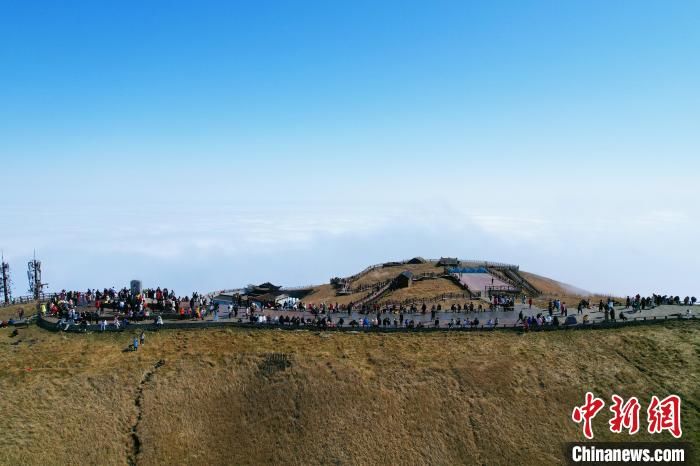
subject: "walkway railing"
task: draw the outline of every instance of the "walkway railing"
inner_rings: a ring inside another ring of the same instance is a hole
[[[36,298],[32,295],[27,295],[23,296],[15,297],[9,301],[0,303],[0,307],[6,307],[14,305],[19,305],[30,304],[36,302]],[[58,295],[58,293],[41,293],[39,298],[39,302],[49,301],[50,300]]]
[[[371,303],[380,297],[384,293],[389,290],[395,281],[395,279],[393,279],[383,283],[380,287],[365,297],[359,300],[354,304],[358,306],[363,306]]]
[[[306,286],[302,286],[286,287],[282,287],[278,290],[283,292],[288,291],[298,291],[310,289],[314,288],[314,285],[308,285]]]
[[[462,299],[469,300],[473,299],[471,293],[467,292],[459,293],[452,292],[450,293],[444,293],[425,298],[426,299],[408,299],[401,301],[390,301],[392,300],[383,301],[379,300],[382,304],[391,306],[392,305],[402,306],[419,305],[425,303],[432,303],[441,301]]]
[[[152,323],[132,323],[128,326],[117,329],[108,325],[106,332],[122,331],[132,329],[158,330],[163,329],[193,329],[231,327],[262,330],[269,329],[294,330],[305,329],[316,331],[321,330],[325,331],[376,332],[386,333],[399,332],[424,332],[441,331],[445,332],[474,331],[501,331],[506,330],[522,332],[594,330],[632,326],[662,324],[670,322],[694,322],[698,320],[695,316],[685,317],[679,315],[675,318],[671,316],[659,317],[641,317],[629,318],[625,321],[602,321],[572,325],[555,325],[532,326],[526,330],[521,324],[515,323],[494,325],[480,324],[476,326],[460,327],[454,326],[450,328],[444,322],[440,327],[428,326],[412,328],[408,327],[378,326],[366,327],[345,325],[341,327],[331,326],[324,326],[308,323],[297,325],[291,325],[275,323],[263,323],[211,321],[166,321],[161,328]],[[36,320],[37,325],[46,330],[53,331],[62,331],[56,323],[39,316]],[[67,331],[77,333],[82,331],[79,325],[70,325]],[[95,332],[99,330],[99,325],[90,324],[84,330]]]

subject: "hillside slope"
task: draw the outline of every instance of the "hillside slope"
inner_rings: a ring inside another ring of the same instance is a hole
[[[536,304],[545,305],[549,299],[559,299],[574,305],[583,297],[599,298],[599,297],[577,287],[560,282],[554,279],[527,272],[520,271],[521,276],[541,292],[535,299]],[[370,287],[394,278],[403,271],[411,271],[416,277],[425,274],[442,274],[445,268],[436,266],[434,262],[419,264],[404,264],[387,267],[379,267],[356,275],[351,283],[351,290]],[[430,300],[442,294],[455,293],[460,293],[464,291],[460,286],[443,279],[443,280],[427,280],[423,282],[414,282],[416,286],[409,289],[392,291],[383,296],[378,302],[403,302],[409,300]],[[315,304],[329,303],[347,304],[351,302],[356,302],[367,295],[367,290],[344,295],[338,295],[335,288],[329,284],[325,284],[314,287],[312,292],[303,298],[303,302]],[[453,300],[447,300],[448,305],[451,302],[463,302],[464,298]],[[465,263],[469,266],[478,266],[478,263]]]
[[[698,442],[700,394],[700,325],[696,322],[671,322],[659,325],[610,330],[531,333],[327,334],[308,332],[209,330],[148,334],[146,344],[138,353],[123,352],[132,334],[54,334],[32,327],[9,339],[9,329],[0,329],[0,430],[3,434],[0,464],[120,464],[251,464],[267,462],[299,464],[422,464],[562,464],[561,442],[582,439],[580,428],[569,419],[573,406],[581,403],[587,389],[609,400],[612,393],[648,400],[650,396],[677,393],[683,398],[683,427],[687,439]],[[603,419],[595,421],[597,439],[611,439]],[[290,366],[270,358],[271,353],[284,353]],[[649,439],[649,434],[639,434],[635,440]]]

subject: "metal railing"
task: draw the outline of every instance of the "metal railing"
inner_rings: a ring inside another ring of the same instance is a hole
[[[308,286],[302,286],[286,287],[282,287],[278,290],[280,291],[297,291],[311,289],[315,287],[314,285],[306,285]]]
[[[19,305],[35,303],[36,301],[34,295],[23,295],[25,296],[14,297],[9,301],[0,303],[0,307],[8,307],[14,305]],[[58,293],[40,293],[39,298],[39,302],[48,301],[57,296],[58,296]]]
[[[444,293],[421,299],[417,298],[407,299],[400,301],[394,301],[388,300],[384,301],[380,300],[379,302],[384,305],[390,305],[407,306],[415,304],[419,305],[425,303],[430,303],[449,300],[465,299],[469,300],[473,299],[471,292],[458,293],[454,292]]]
[[[294,330],[300,329],[337,331],[392,332],[423,332],[438,331],[445,332],[510,330],[520,332],[596,330],[598,329],[617,328],[628,326],[660,324],[675,321],[695,322],[698,318],[694,315],[689,317],[676,316],[650,317],[636,317],[621,321],[600,321],[584,323],[552,325],[529,326],[526,330],[521,323],[504,323],[496,325],[480,323],[476,325],[450,327],[444,322],[438,327],[425,325],[425,327],[383,326],[364,327],[360,325],[353,326],[346,322],[343,326],[321,326],[314,323],[305,323],[297,325],[271,322],[265,323],[213,321],[167,321],[160,327],[147,322],[141,323],[130,323],[135,328],[157,330],[161,328],[166,329],[195,329],[225,327],[235,327],[249,329],[271,329]],[[80,325],[71,325],[66,329],[59,328],[57,323],[38,314],[36,321],[39,326],[46,330],[57,331],[82,332]],[[98,331],[98,325],[88,325],[85,330]],[[106,332],[124,331],[124,327],[117,329],[110,326]]]

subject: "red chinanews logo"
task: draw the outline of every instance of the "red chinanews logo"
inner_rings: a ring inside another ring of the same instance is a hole
[[[670,395],[661,400],[656,396],[652,396],[647,412],[648,432],[653,435],[667,431],[676,438],[682,437],[681,420],[681,398],[677,395]],[[641,407],[637,397],[631,397],[625,402],[623,398],[613,393],[611,397],[613,402],[609,409],[613,415],[608,423],[610,431],[614,433],[622,433],[625,429],[630,436],[640,431],[640,422],[639,418]],[[592,421],[605,405],[604,399],[595,397],[590,391],[585,394],[585,401],[583,405],[574,407],[571,417],[574,422],[582,425],[583,434],[589,440],[594,438]]]

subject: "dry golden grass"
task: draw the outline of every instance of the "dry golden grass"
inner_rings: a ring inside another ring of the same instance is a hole
[[[18,310],[23,309],[26,317],[36,313],[36,304],[32,303],[27,304],[17,304],[4,307],[0,307],[0,320],[6,321],[11,318],[18,319]]]
[[[396,290],[386,294],[379,301],[380,303],[387,302],[402,302],[406,300],[414,300],[419,301],[422,299],[428,299],[439,296],[443,294],[454,293],[466,293],[466,291],[449,279],[441,278],[413,282],[410,287]],[[460,303],[466,300],[461,298]]]
[[[424,273],[436,272],[441,274],[443,267],[436,267],[434,262],[424,264],[406,264],[393,267],[384,267],[373,270],[363,275],[356,280],[352,282],[352,287],[371,285],[395,278],[397,275],[406,270],[412,271],[416,275]],[[318,304],[322,303],[331,304],[348,304],[351,302],[356,302],[366,296],[369,291],[365,291],[337,297],[335,288],[328,284],[316,286],[313,292],[303,298],[304,303]]]
[[[549,300],[555,299],[559,299],[567,303],[570,308],[575,307],[580,301],[583,298],[589,299],[592,303],[596,303],[601,299],[607,302],[608,296],[605,296],[587,292],[584,290],[579,290],[574,287],[543,276],[521,271],[521,275],[529,282],[537,288],[542,294],[533,300],[538,306],[546,307]]]
[[[395,291],[382,297],[381,302],[391,301],[395,302],[407,299],[428,299],[443,293],[459,293],[464,291],[459,286],[446,280],[431,280],[422,282],[414,282],[410,288]],[[548,300],[558,298],[574,307],[582,297],[575,293],[576,289],[552,279],[527,272],[520,272],[523,276],[542,292],[542,295],[534,299],[535,304],[546,307]],[[352,283],[352,287],[371,285],[391,279],[395,277],[404,270],[408,270],[417,275],[425,273],[439,273],[443,272],[443,267],[436,267],[435,263],[428,263],[424,264],[404,264],[392,267],[384,267],[372,270],[362,275]],[[357,301],[366,296],[367,291],[343,296],[337,296],[336,291],[330,284],[316,286],[312,292],[302,300],[307,303],[318,304],[322,303],[331,304],[347,304]],[[597,300],[604,297],[593,294],[592,299]],[[450,300],[450,305],[453,301],[462,303],[463,300]]]
[[[348,304],[351,302],[355,302],[367,295],[367,292],[355,293],[348,295],[344,295],[340,296],[336,295],[336,289],[332,286],[328,284],[316,286],[313,292],[306,296],[301,300],[305,303],[316,304],[326,303],[324,304]]]
[[[698,443],[700,392],[700,324],[688,321],[613,330],[518,334],[510,332],[476,333],[360,334],[231,329],[163,332],[147,335],[146,345],[137,353],[123,353],[133,334],[53,334],[32,326],[13,339],[7,329],[0,330],[0,429],[3,437],[0,464],[124,464],[133,453],[130,432],[140,411],[134,403],[142,389],[138,434],[143,448],[136,458],[138,464],[249,464],[272,463],[307,464],[563,464],[562,442],[583,439],[579,428],[569,417],[588,389],[608,400],[612,393],[648,400],[651,395],[680,394],[683,400],[683,427],[687,439]],[[260,368],[269,353],[286,353],[292,367],[269,374]],[[605,441],[614,437],[606,430],[606,414],[595,419],[596,437]],[[165,360],[165,366],[153,369],[158,360]],[[634,440],[650,439],[650,435],[640,434]]]
[[[542,294],[549,295],[565,295],[574,296],[578,294],[573,292],[575,291],[572,287],[568,287],[564,284],[555,280],[535,274],[521,271],[520,273],[524,278],[538,289]]]
[[[358,278],[357,280],[353,282],[353,286],[359,286],[372,284],[392,279],[402,272],[407,270],[412,272],[416,275],[424,273],[442,273],[444,267],[436,267],[435,263],[426,263],[424,264],[406,264],[390,267],[382,267],[371,271]]]

